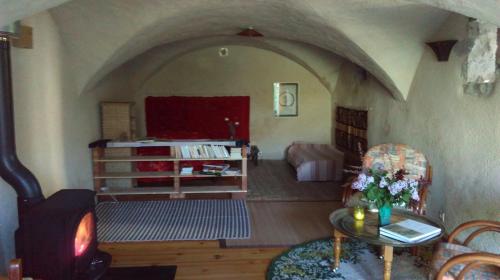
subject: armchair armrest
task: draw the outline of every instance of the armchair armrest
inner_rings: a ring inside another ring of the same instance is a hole
[[[435,280],[442,280],[446,273],[454,266],[458,264],[467,264],[460,272],[456,279],[460,280],[464,279],[464,276],[471,270],[480,266],[485,265],[492,265],[500,267],[500,256],[495,254],[489,253],[466,253],[451,258],[442,266],[436,275]]]
[[[467,229],[474,227],[480,227],[476,231],[472,232],[465,240],[463,245],[467,246],[469,242],[483,232],[492,231],[500,232],[500,222],[484,220],[473,220],[475,221],[470,221],[462,224],[456,228],[451,233],[448,238],[448,242],[458,244],[460,243],[454,240],[461,232]]]

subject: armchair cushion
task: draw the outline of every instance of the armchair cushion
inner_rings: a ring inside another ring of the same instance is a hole
[[[376,169],[389,170],[393,172],[403,168],[408,173],[406,177],[418,180],[426,177],[427,175],[428,162],[424,154],[404,144],[396,144],[388,143],[375,146],[369,149],[364,156],[363,161],[363,168],[368,169]]]
[[[434,252],[429,279],[434,279],[434,278],[442,266],[452,257],[466,253],[471,253],[478,252],[468,247],[456,244],[448,243],[439,243],[437,246],[436,251]],[[468,272],[464,279],[471,279],[475,280],[484,279],[500,279],[500,275],[497,267],[483,265]],[[453,280],[460,272],[465,266],[464,264],[457,264],[450,269],[446,274],[443,279],[448,280]]]

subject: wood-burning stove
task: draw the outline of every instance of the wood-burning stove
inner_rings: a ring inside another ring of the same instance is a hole
[[[17,254],[23,258],[25,275],[41,277],[43,279],[90,279],[90,265],[97,252],[97,239],[94,197],[94,192],[89,190],[61,190],[42,202],[35,205],[25,212],[23,218],[23,225],[16,233],[16,246]]]
[[[59,191],[45,200],[38,182],[34,176],[18,159],[16,154],[12,99],[12,93],[10,59],[10,46],[8,37],[0,32],[0,176],[15,189],[18,195],[19,228],[16,232],[16,251],[17,257],[22,259],[24,275],[37,279],[52,280],[98,279],[103,275],[110,263],[111,258],[109,254],[97,250],[97,239],[95,205],[95,192],[84,189],[69,189]]]

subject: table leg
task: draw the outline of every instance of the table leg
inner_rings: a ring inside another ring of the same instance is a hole
[[[341,239],[343,236],[344,235],[336,230],[334,230],[334,257],[333,268],[335,272],[339,267],[340,263],[341,244]]]
[[[383,246],[384,267],[384,280],[390,280],[391,276],[392,263],[393,257],[393,247],[391,246]]]

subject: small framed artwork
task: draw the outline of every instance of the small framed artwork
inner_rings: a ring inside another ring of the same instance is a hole
[[[278,117],[293,117],[298,116],[298,83],[274,83],[273,86],[274,116]]]

